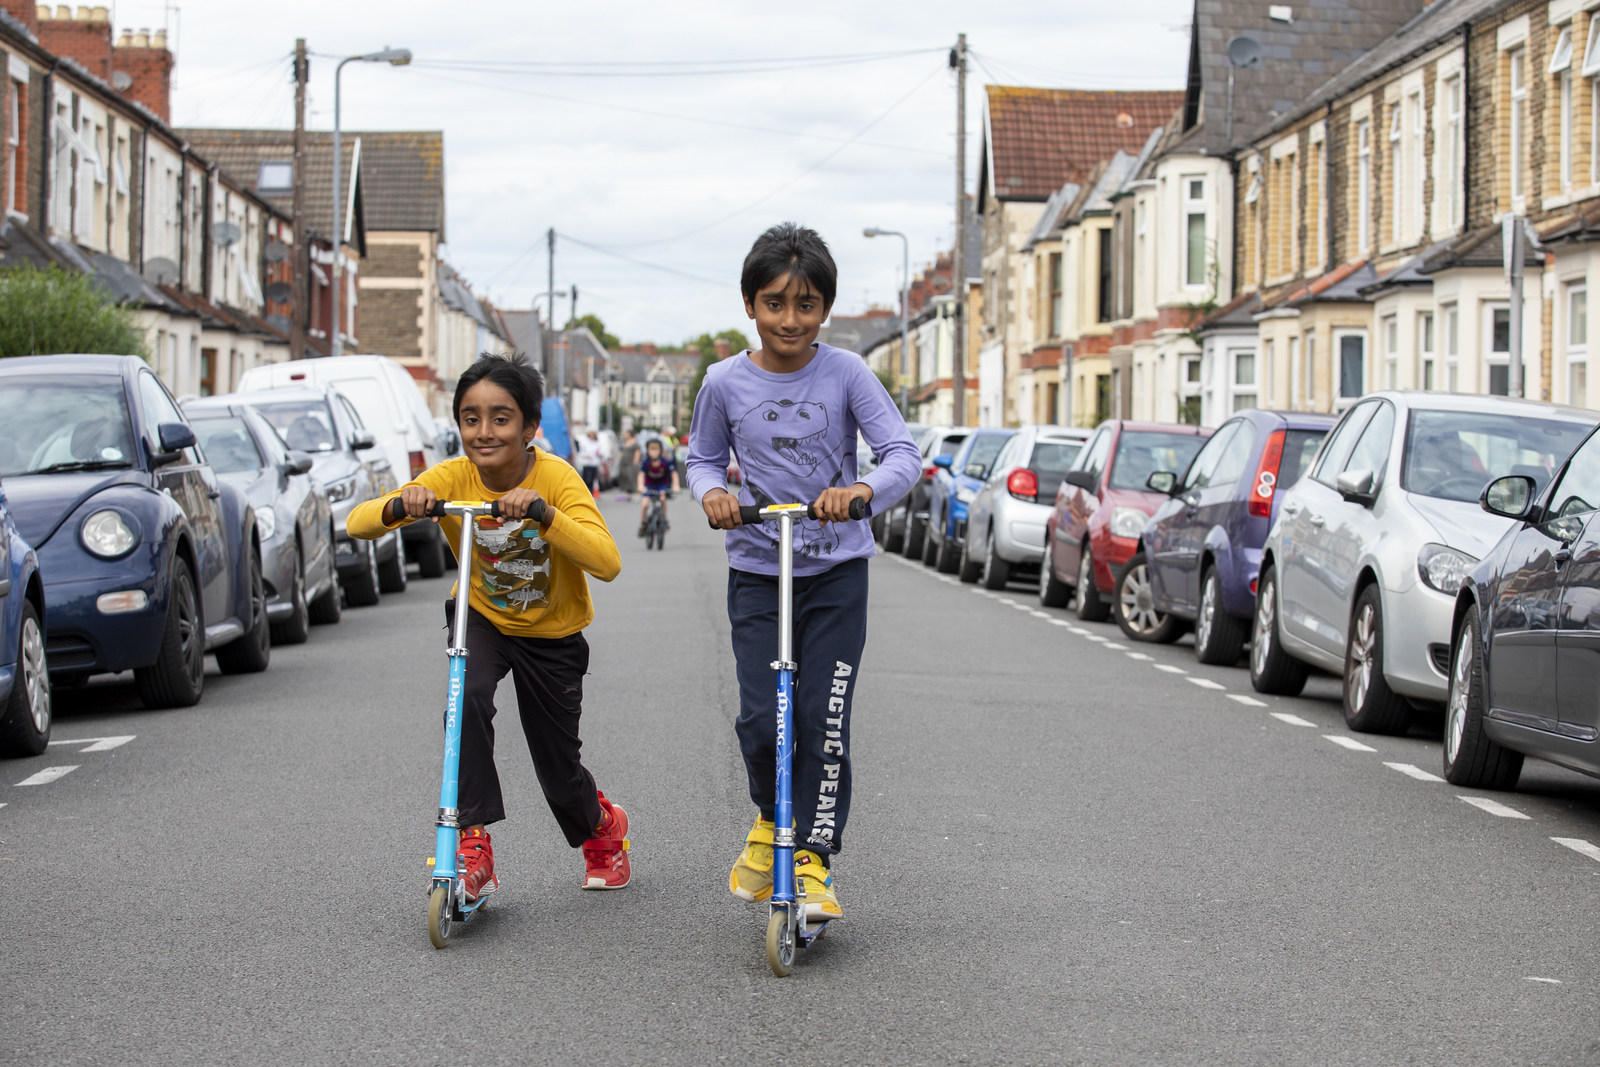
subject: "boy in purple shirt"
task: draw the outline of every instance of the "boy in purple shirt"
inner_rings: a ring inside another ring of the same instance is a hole
[[[754,320],[762,347],[714,364],[707,372],[694,409],[688,463],[689,486],[713,525],[725,530],[729,563],[728,606],[742,705],[736,728],[758,817],[730,874],[730,889],[739,899],[760,902],[772,895],[776,744],[772,660],[777,645],[778,531],[772,523],[741,527],[738,506],[814,501],[821,520],[801,522],[796,529],[793,594],[796,662],[794,796],[797,843],[794,869],[806,892],[808,920],[819,921],[841,917],[831,860],[840,850],[850,802],[849,719],[866,629],[867,561],[875,551],[869,523],[875,498],[890,504],[904,495],[921,472],[920,457],[901,414],[860,355],[815,342],[836,295],[837,271],[826,245],[816,232],[785,222],[761,234],[743,264],[741,288],[748,316]],[[855,451],[859,432],[880,460],[873,472],[858,478]],[[738,498],[725,490],[729,453],[736,453],[744,485]],[[848,508],[857,497],[867,502],[867,520],[849,521]]]

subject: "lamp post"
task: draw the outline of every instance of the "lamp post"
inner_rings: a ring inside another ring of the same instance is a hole
[[[903,286],[901,296],[901,354],[900,381],[900,406],[903,417],[909,421],[908,381],[908,321],[909,299],[909,242],[903,233],[872,227],[863,230],[864,237],[892,236],[901,238],[903,249]]]
[[[332,195],[333,204],[332,227],[333,275],[330,344],[330,356],[341,355],[341,305],[342,301],[341,278],[342,236],[340,182],[341,178],[340,82],[343,66],[352,61],[371,62],[387,62],[394,66],[404,66],[411,62],[412,54],[407,48],[392,49],[387,47],[381,51],[347,57],[336,66],[333,144]]]

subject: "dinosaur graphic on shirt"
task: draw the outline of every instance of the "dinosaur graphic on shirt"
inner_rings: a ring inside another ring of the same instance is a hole
[[[807,480],[819,473],[829,473],[829,488],[839,485],[844,478],[843,458],[853,456],[853,436],[824,452],[830,421],[826,405],[819,402],[780,399],[762,401],[743,415],[734,426],[735,438],[745,443],[746,447],[768,444],[784,464]],[[832,555],[841,542],[835,525],[802,518],[796,525],[796,551],[801,555],[820,559]],[[758,487],[746,473],[745,483],[758,507],[778,502]],[[768,533],[777,542],[774,530]]]

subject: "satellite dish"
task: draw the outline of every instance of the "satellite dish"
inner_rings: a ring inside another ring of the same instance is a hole
[[[266,317],[264,320],[267,325],[280,332],[286,334],[290,332],[291,324],[290,320],[287,316],[280,314],[274,314]]]
[[[267,285],[264,290],[264,295],[268,301],[275,303],[288,303],[292,297],[292,288],[289,283],[279,281]]]
[[[125,92],[133,85],[133,80],[131,76],[127,71],[117,70],[112,73],[111,83],[114,89],[119,92]]]
[[[267,244],[263,251],[264,259],[270,263],[279,263],[288,259],[290,252],[288,244],[278,241],[272,241]]]
[[[1227,46],[1228,61],[1236,68],[1251,68],[1259,66],[1262,58],[1262,49],[1258,40],[1241,35],[1231,39]]]
[[[179,278],[179,272],[178,265],[170,259],[165,257],[156,257],[146,261],[143,273],[146,280],[157,286],[175,284]]]
[[[224,220],[212,223],[212,242],[220,247],[226,248],[238,243],[242,236],[242,232],[239,226],[229,221]]]

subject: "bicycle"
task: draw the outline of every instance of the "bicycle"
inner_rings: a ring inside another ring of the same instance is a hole
[[[673,495],[670,491],[656,490],[646,490],[645,494],[649,501],[649,505],[645,523],[646,533],[645,537],[647,550],[653,548],[664,551],[664,537],[667,527],[667,523],[662,503],[663,499],[671,499]]]

